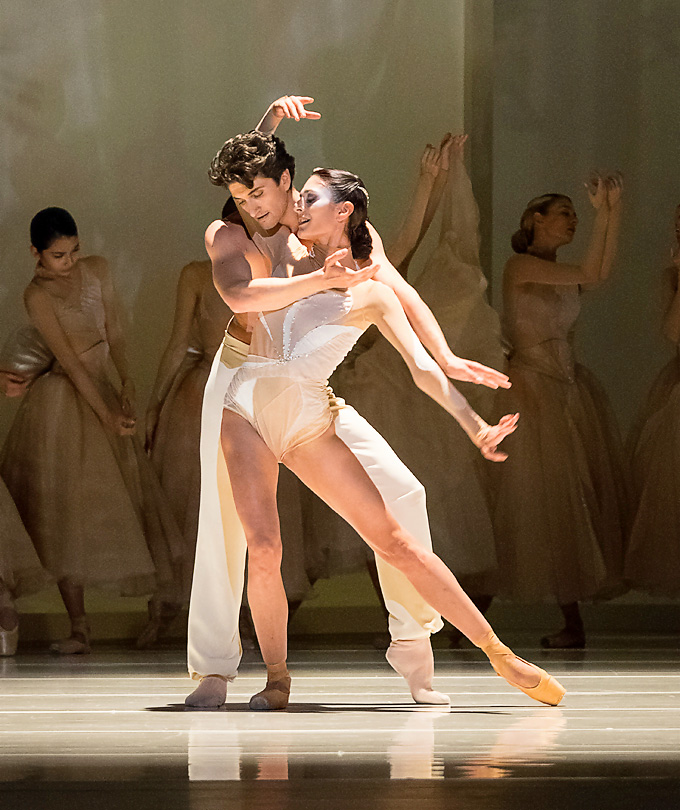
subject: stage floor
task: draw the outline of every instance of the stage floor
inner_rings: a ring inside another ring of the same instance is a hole
[[[230,687],[226,709],[207,711],[184,709],[183,700],[193,686],[185,674],[182,650],[143,654],[108,647],[82,659],[58,659],[39,653],[0,660],[0,798],[1,808],[160,808],[164,810],[230,808],[409,808],[531,808],[680,808],[680,649],[671,638],[654,642],[634,640],[596,640],[586,652],[544,652],[529,647],[516,652],[546,667],[563,681],[568,693],[560,708],[541,707],[497,678],[476,650],[437,650],[437,688],[451,695],[450,710],[413,705],[401,679],[392,672],[378,651],[331,649],[295,651],[289,660],[293,679],[292,703],[287,712],[255,713],[247,709],[248,698],[263,686],[263,669],[254,653],[246,653],[241,676]]]

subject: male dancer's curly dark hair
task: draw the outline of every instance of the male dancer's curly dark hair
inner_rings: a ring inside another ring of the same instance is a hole
[[[295,171],[295,160],[287,151],[283,142],[274,135],[265,135],[257,131],[238,135],[226,141],[213,160],[207,176],[214,185],[225,186],[233,182],[238,182],[251,189],[255,179],[258,175],[270,178],[279,183],[284,170],[289,170],[292,183]]]
[[[315,168],[312,175],[318,176],[330,190],[333,202],[338,203],[348,201],[352,203],[354,208],[348,220],[348,236],[350,243],[353,257],[357,260],[365,260],[369,258],[372,250],[372,239],[367,226],[369,197],[363,182],[360,177],[348,171],[324,168]]]

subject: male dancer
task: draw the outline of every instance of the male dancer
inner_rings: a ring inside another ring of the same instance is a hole
[[[352,286],[372,276],[394,289],[416,333],[449,377],[496,387],[510,387],[504,374],[453,355],[430,309],[387,260],[379,237],[373,228],[372,267],[359,271],[348,270],[330,256],[319,270],[291,278],[271,278],[268,265],[242,226],[220,220],[211,224],[206,232],[206,246],[212,262],[215,285],[236,316],[226,333],[223,347],[216,357],[204,394],[201,439],[201,501],[195,569],[189,616],[188,662],[191,676],[202,681],[186,701],[189,706],[212,707],[225,703],[227,682],[235,678],[241,654],[238,632],[238,613],[243,585],[246,543],[238,518],[219,441],[224,395],[235,370],[248,354],[248,313],[278,309],[324,289]],[[249,230],[271,231],[282,224],[296,232],[298,221],[293,207],[298,195],[293,186],[294,161],[273,133],[282,118],[319,118],[304,107],[313,100],[305,97],[285,97],[274,102],[258,127],[267,134],[256,131],[229,140],[214,159],[210,174],[211,182],[228,187]],[[427,604],[401,573],[377,558],[381,586],[390,617],[391,642],[386,658],[406,679],[416,702],[445,704],[449,698],[432,690],[433,659],[429,636],[442,627],[441,617]],[[336,409],[335,431],[360,461],[395,518],[429,550],[431,545],[423,488],[383,440],[352,408],[333,398]],[[288,701],[285,664],[267,660],[268,686],[250,700],[252,709],[284,708]],[[269,583],[259,581],[255,568],[249,574],[249,602],[257,628],[259,615],[265,616]],[[277,626],[258,629],[276,635],[285,634],[285,617],[274,617]]]

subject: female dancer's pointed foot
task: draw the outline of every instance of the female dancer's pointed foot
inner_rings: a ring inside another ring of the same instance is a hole
[[[284,709],[288,707],[291,684],[291,678],[285,662],[273,665],[267,665],[267,682],[265,689],[251,697],[249,704],[249,708],[254,711],[268,711]]]
[[[550,649],[583,649],[586,645],[586,640],[583,628],[579,629],[573,629],[566,627],[561,630],[553,634],[542,637],[540,643],[543,648]]]
[[[18,615],[12,606],[8,606],[0,609],[0,657],[10,657],[16,654],[18,643]]]
[[[227,679],[218,675],[209,675],[201,678],[199,685],[190,695],[185,698],[185,705],[194,708],[218,708],[225,704],[227,691]]]
[[[83,617],[72,621],[72,631],[69,638],[55,642],[49,648],[51,653],[58,655],[82,655],[91,653],[90,642],[90,628],[87,618]]]
[[[181,605],[170,602],[163,602],[151,599],[148,604],[149,619],[136,641],[135,646],[136,649],[148,649],[154,647],[160,639],[168,630],[173,621],[179,614],[181,610]]]
[[[506,645],[502,644],[492,630],[478,645],[488,657],[492,666],[498,675],[503,678],[512,686],[519,689],[533,699],[546,704],[555,706],[559,704],[566,691],[556,679],[537,666],[525,661],[514,654]]]
[[[396,672],[406,679],[413,698],[416,703],[436,705],[448,705],[450,701],[449,697],[432,689],[432,681],[434,674],[434,659],[430,639],[426,638],[417,639],[392,641],[386,653],[386,658],[388,662]]]

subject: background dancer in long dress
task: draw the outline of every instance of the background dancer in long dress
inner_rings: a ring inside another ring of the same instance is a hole
[[[515,254],[506,264],[504,276],[504,323],[512,347],[508,369],[513,386],[510,393],[498,396],[499,408],[515,408],[522,413],[522,426],[508,443],[509,461],[499,473],[495,523],[502,596],[526,602],[556,601],[564,616],[564,628],[540,640],[544,647],[583,647],[586,639],[578,602],[619,592],[621,584],[627,505],[626,475],[621,443],[608,399],[594,376],[574,359],[573,341],[582,290],[598,286],[608,278],[615,258],[620,225],[622,184],[619,176],[598,177],[588,191],[596,215],[584,260],[578,265],[558,262],[557,251],[572,241],[578,221],[572,201],[563,194],[546,194],[531,201],[522,215],[520,228],[511,239]]]
[[[251,708],[267,710],[287,707],[291,681],[286,667],[285,594],[280,576],[281,542],[277,527],[275,490],[279,463],[284,463],[318,495],[346,518],[378,554],[406,576],[418,593],[488,655],[497,672],[534,699],[556,706],[565,691],[548,673],[518,658],[498,640],[489,625],[439,558],[417,541],[394,518],[368,475],[335,431],[335,418],[326,393],[327,379],[364,329],[374,322],[405,358],[416,384],[454,417],[487,459],[501,462],[506,456],[496,446],[515,429],[518,415],[502,417],[498,425],[489,426],[473,411],[421,345],[391,288],[369,279],[348,292],[329,290],[260,316],[254,328],[249,356],[232,378],[226,394],[221,443],[230,472],[236,507],[246,534],[250,565],[249,587],[250,603],[268,678],[266,688],[251,699]],[[360,178],[344,171],[317,169],[304,186],[297,204],[300,236],[314,245],[310,251],[284,226],[271,238],[254,237],[259,247],[268,254],[274,276],[295,276],[297,267],[318,261],[317,251],[338,261],[366,262],[371,255],[372,239],[366,224],[368,194]]]
[[[659,373],[652,385],[629,439],[633,477],[634,515],[630,539],[626,552],[624,576],[630,586],[653,595],[675,598],[680,592],[680,434],[680,205],[675,212],[675,243],[672,253],[672,263],[664,272],[666,306],[663,322],[663,334],[674,348],[674,356]]]
[[[171,582],[173,559],[181,553],[181,539],[160,485],[140,443],[135,440],[134,387],[129,377],[118,307],[106,260],[97,256],[80,257],[80,246],[76,223],[65,209],[47,208],[36,214],[31,223],[31,251],[37,263],[34,276],[25,291],[25,304],[30,319],[55,357],[54,365],[30,385],[8,434],[0,460],[0,470],[45,569],[57,582],[72,625],[69,637],[52,645],[52,651],[61,654],[85,653],[90,651],[90,628],[85,613],[84,588],[90,585],[108,585],[125,595],[152,593],[158,582]],[[110,360],[121,378],[120,392],[109,379]]]

